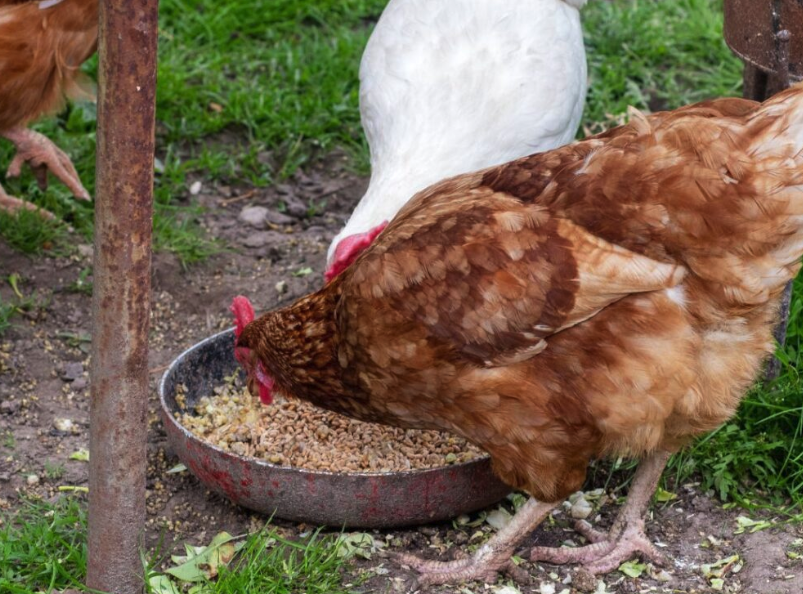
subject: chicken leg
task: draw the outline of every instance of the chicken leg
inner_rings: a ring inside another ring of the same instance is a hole
[[[594,529],[586,521],[579,521],[574,528],[593,544],[575,548],[534,547],[530,554],[531,561],[543,561],[556,564],[575,563],[585,564],[587,570],[593,574],[610,572],[635,553],[639,553],[659,565],[663,565],[665,561],[663,556],[650,541],[644,532],[644,514],[670,456],[668,452],[661,451],[653,454],[640,463],[625,504],[607,535]]]
[[[530,498],[515,515],[509,524],[503,528],[486,543],[480,547],[472,557],[449,562],[441,562],[421,559],[412,555],[403,554],[395,557],[399,562],[419,572],[417,584],[422,586],[475,580],[493,583],[499,572],[515,573],[516,568],[511,559],[517,544],[537,527],[559,503],[543,503]]]
[[[9,195],[4,190],[0,184],[0,210],[13,213],[21,209],[36,211],[43,217],[50,220],[55,219],[54,215],[46,210],[39,208],[34,204]]]
[[[76,170],[68,156],[44,135],[24,127],[15,127],[0,132],[1,136],[12,142],[16,146],[17,151],[6,173],[6,177],[16,177],[20,175],[23,163],[29,162],[41,189],[47,189],[47,171],[49,170],[68,187],[75,197],[82,200],[91,200],[91,196],[83,186]]]

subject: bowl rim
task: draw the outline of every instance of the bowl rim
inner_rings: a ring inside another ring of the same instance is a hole
[[[293,472],[303,475],[327,477],[343,477],[356,479],[365,478],[388,477],[392,476],[403,477],[423,475],[427,473],[439,473],[450,469],[459,471],[471,466],[489,462],[491,458],[487,453],[475,459],[450,465],[437,466],[430,468],[383,472],[379,471],[364,472],[346,471],[342,472],[313,469],[309,469],[293,466],[278,465],[256,457],[243,455],[224,449],[197,436],[181,423],[166,401],[166,388],[168,379],[178,368],[189,354],[210,343],[219,340],[226,335],[233,333],[235,328],[231,327],[208,337],[187,348],[175,357],[163,374],[158,384],[159,400],[162,413],[177,428],[183,433],[184,439],[192,442],[203,448],[209,449],[220,455],[236,458],[250,464],[254,463],[267,469],[288,472]]]

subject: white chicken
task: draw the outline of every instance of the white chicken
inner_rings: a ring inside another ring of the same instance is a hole
[[[360,67],[360,105],[362,122],[369,145],[372,171],[369,187],[344,228],[334,239],[328,251],[327,281],[342,273],[416,192],[446,177],[503,163],[526,155],[559,147],[573,140],[582,114],[587,85],[587,73],[579,11],[585,0],[390,0],[367,44]]]

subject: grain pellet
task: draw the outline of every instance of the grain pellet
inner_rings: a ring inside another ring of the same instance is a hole
[[[278,465],[314,470],[341,472],[393,472],[432,468],[470,461],[487,455],[483,451],[461,438],[437,431],[410,430],[363,422],[318,408],[304,401],[276,399],[270,406],[264,406],[241,385],[236,375],[214,390],[214,395],[201,398],[194,408],[179,415],[179,421],[196,436],[222,449],[243,456],[259,458]],[[185,408],[185,398],[181,389],[177,398],[180,407]]]

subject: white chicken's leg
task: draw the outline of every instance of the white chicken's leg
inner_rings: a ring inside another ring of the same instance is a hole
[[[55,219],[55,216],[51,213],[38,207],[34,204],[9,195],[4,190],[0,184],[0,210],[12,213],[22,209],[25,209],[38,212],[42,217],[49,219]]]
[[[51,172],[67,186],[76,198],[84,200],[91,200],[91,196],[83,186],[76,170],[68,156],[50,140],[46,136],[23,127],[17,127],[0,131],[0,135],[13,143],[16,147],[17,151],[7,171],[7,177],[19,177],[23,163],[29,162],[41,189],[47,189],[47,170]]]
[[[516,568],[511,559],[517,544],[537,527],[559,503],[543,503],[530,498],[515,515],[510,522],[486,543],[480,547],[472,557],[449,562],[441,562],[421,559],[408,554],[395,556],[399,562],[414,569],[420,573],[417,581],[418,585],[430,585],[475,580],[491,583],[495,581],[499,572],[516,573]]]
[[[669,452],[656,452],[641,462],[637,471],[626,502],[607,535],[594,529],[586,521],[579,521],[574,528],[594,544],[575,548],[534,547],[531,552],[530,557],[532,561],[543,561],[556,564],[583,563],[591,574],[606,573],[614,569],[638,552],[660,566],[665,562],[663,556],[650,541],[644,531],[644,517],[650,500],[656,488],[660,477],[670,456]]]

